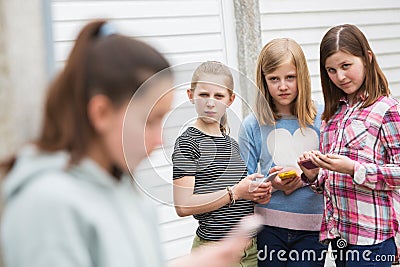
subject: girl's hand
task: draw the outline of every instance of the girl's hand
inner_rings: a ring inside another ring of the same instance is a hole
[[[306,177],[308,178],[310,182],[313,182],[317,177],[319,173],[320,166],[315,162],[313,160],[311,155],[312,155],[316,153],[316,151],[308,151],[310,152],[305,152],[300,156],[298,160],[298,164]],[[317,167],[318,168],[309,169],[305,168],[301,163],[303,161],[307,160],[310,159],[312,163],[316,165]]]
[[[251,184],[253,180],[257,178],[261,178],[265,177],[261,174],[256,173],[251,175],[250,175],[245,178],[242,180],[232,189],[234,193],[236,200],[240,199],[244,199],[253,201],[261,204],[264,203],[268,203],[269,201],[272,189],[271,182],[265,182],[260,184],[257,188],[257,189],[251,192],[249,190]]]
[[[282,171],[283,169],[283,167],[281,166],[276,166],[272,167],[269,171],[269,174],[273,173],[277,171]]]
[[[258,188],[256,191],[252,192],[257,194],[254,195],[255,199],[252,201],[255,202],[258,204],[265,204],[269,203],[270,200],[272,195],[272,186],[271,182],[265,182],[260,186],[261,188],[260,193],[257,193]],[[265,193],[265,191],[263,188],[263,187],[267,189],[267,193]]]
[[[303,184],[301,180],[298,176],[294,178],[286,179],[282,180],[277,176],[272,183],[272,185],[275,189],[283,191],[286,194],[284,195],[289,195],[299,188],[300,188],[304,185]]]
[[[272,181],[272,185],[274,189],[282,191],[287,195],[291,194],[292,193],[299,188],[300,188],[304,185],[303,184],[300,178],[301,177],[297,177],[288,179],[281,180],[278,176]],[[274,167],[270,169],[270,173],[278,171],[282,171],[284,168],[281,166],[274,166]]]
[[[311,155],[312,160],[319,166],[322,168],[341,173],[346,174],[348,174],[352,176],[354,175],[354,169],[355,161],[345,156],[334,154],[328,154],[324,155],[318,151],[314,151]]]
[[[301,179],[299,178],[301,177],[297,177],[295,178],[294,178],[292,182],[289,186],[289,189],[283,190],[283,191],[285,195],[289,195],[298,189],[303,187],[303,183]]]

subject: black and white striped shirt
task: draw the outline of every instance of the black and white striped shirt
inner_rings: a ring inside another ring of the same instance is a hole
[[[195,176],[194,194],[204,194],[224,189],[228,186],[232,186],[247,176],[247,171],[246,166],[240,156],[238,143],[232,138],[226,135],[220,136],[221,137],[208,135],[194,127],[190,127],[176,140],[174,151],[172,156],[173,164],[173,179],[178,179],[187,176]],[[193,215],[199,222],[199,226],[196,233],[200,238],[212,241],[216,241],[222,238],[239,222],[242,217],[253,213],[254,207],[253,202],[246,200],[239,200],[229,208],[227,204],[217,210],[201,214]]]

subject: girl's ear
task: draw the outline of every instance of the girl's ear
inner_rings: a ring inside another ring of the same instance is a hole
[[[232,95],[230,97],[228,105],[229,106],[232,104],[235,99],[236,96],[233,92]]]
[[[189,99],[192,104],[194,104],[194,99],[193,92],[190,88],[188,89],[187,90],[187,94]]]
[[[372,58],[372,51],[368,50],[369,61],[371,64]]]
[[[108,130],[110,124],[110,120],[112,120],[112,116],[113,107],[111,102],[109,98],[104,95],[96,95],[89,100],[87,108],[88,117],[89,121],[97,133],[102,133]]]

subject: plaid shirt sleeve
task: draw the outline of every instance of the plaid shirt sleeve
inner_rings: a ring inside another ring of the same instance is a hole
[[[396,188],[400,188],[400,109],[399,105],[394,105],[388,109],[383,118],[382,125],[379,135],[379,139],[380,139],[385,152],[382,156],[382,161],[385,164],[367,163],[362,163],[356,162],[354,172],[354,182],[358,184],[363,185],[375,190],[392,190]]]

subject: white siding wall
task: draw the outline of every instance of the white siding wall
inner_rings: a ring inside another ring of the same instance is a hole
[[[90,18],[109,18],[121,33],[136,37],[151,44],[163,53],[173,65],[176,64],[196,61],[219,60],[237,69],[236,44],[233,10],[233,3],[229,1],[210,0],[170,1],[141,1],[137,0],[103,1],[51,0],[54,52],[57,70],[63,66],[79,30]],[[167,259],[171,259],[189,252],[197,223],[192,217],[179,218],[171,205],[172,199],[172,169],[170,159],[173,143],[182,125],[182,114],[186,114],[189,118],[195,116],[193,106],[184,103],[187,98],[183,90],[177,94],[175,104],[180,106],[179,112],[173,112],[167,117],[164,130],[164,147],[154,152],[150,160],[143,163],[135,179],[145,192],[155,200],[160,222],[160,232]],[[233,109],[241,119],[241,108],[239,100]],[[191,73],[184,70],[179,74],[185,73],[190,80]]]
[[[315,99],[323,100],[319,77],[319,43],[326,32],[331,26],[346,23],[356,24],[364,33],[368,39],[380,65],[389,81],[393,96],[400,97],[400,1],[396,0],[377,1],[375,0],[357,0],[351,1],[345,0],[327,1],[307,0],[309,1],[286,0],[260,0],[261,25],[262,33],[262,40],[263,46],[272,39],[280,37],[287,37],[292,38],[298,42],[302,47],[308,60],[310,70],[312,77],[313,90]]]

